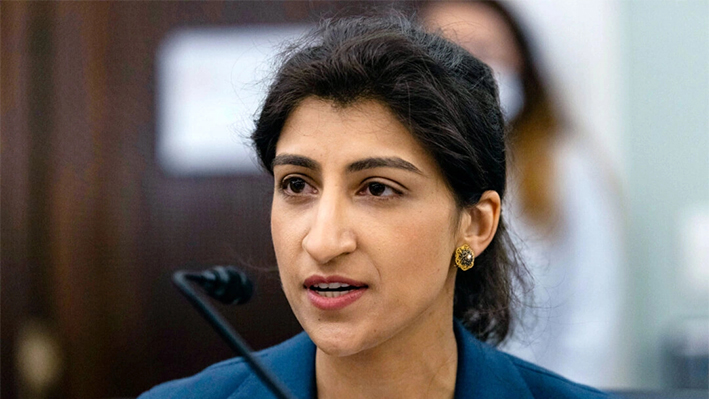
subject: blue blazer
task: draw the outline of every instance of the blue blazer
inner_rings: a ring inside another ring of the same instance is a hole
[[[459,352],[455,399],[523,399],[610,398],[606,393],[570,381],[558,375],[500,351],[478,340],[462,326],[461,322],[455,321],[455,332]],[[191,398],[210,399],[241,399],[274,398],[272,394],[241,358],[235,358],[211,366],[194,376],[158,385],[137,399]],[[315,373],[315,345],[304,332],[284,342],[257,353],[262,361],[291,391],[299,399],[316,398]]]

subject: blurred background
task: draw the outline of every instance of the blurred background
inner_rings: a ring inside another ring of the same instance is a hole
[[[243,262],[258,288],[253,302],[238,308],[220,308],[254,349],[268,347],[301,331],[279,288],[269,230],[270,178],[257,169],[245,141],[282,40],[299,35],[323,15],[350,15],[372,7],[374,3],[337,1],[195,2],[1,2],[0,7],[1,244],[0,249],[1,396],[5,398],[72,398],[133,397],[160,382],[196,373],[211,363],[233,356],[229,350],[169,283],[172,271]],[[606,388],[642,390],[707,387],[709,367],[709,1],[616,0],[506,2],[519,18],[557,103],[599,155],[595,159],[614,176],[619,231],[614,231],[622,249],[622,377]],[[421,4],[413,2],[376,2],[412,12]]]

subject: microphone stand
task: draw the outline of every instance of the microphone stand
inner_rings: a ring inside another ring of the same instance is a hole
[[[238,355],[242,356],[262,382],[280,399],[295,399],[288,389],[252,354],[252,349],[243,340],[240,336],[218,312],[208,303],[201,298],[188,282],[188,280],[199,278],[199,275],[183,271],[178,271],[173,274],[173,282],[181,292],[197,310]]]

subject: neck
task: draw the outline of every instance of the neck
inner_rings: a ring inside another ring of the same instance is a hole
[[[419,324],[423,327],[399,334],[374,348],[346,357],[331,356],[318,349],[316,355],[316,374],[318,399],[373,398],[439,398],[452,399],[454,395],[458,357],[452,317],[443,325],[433,322]]]

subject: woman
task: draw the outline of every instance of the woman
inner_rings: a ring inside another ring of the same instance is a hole
[[[399,17],[357,18],[324,22],[303,44],[294,47],[277,73],[252,136],[262,164],[275,176],[271,229],[284,292],[305,332],[258,355],[299,398],[469,398],[606,397],[601,392],[582,386],[495,350],[481,340],[496,344],[504,340],[510,327],[513,281],[520,281],[521,270],[512,256],[501,215],[501,203],[505,190],[505,151],[503,119],[491,70],[463,49]],[[240,358],[214,365],[196,376],[154,388],[143,397],[258,398],[271,396]]]
[[[516,19],[502,3],[491,1],[444,2],[431,0],[420,11],[429,28],[440,32],[492,67],[500,86],[501,104],[510,127],[511,169],[507,200],[507,220],[534,281],[534,305],[525,310],[523,321],[503,346],[506,351],[579,382],[596,386],[617,387],[627,383],[623,373],[622,262],[620,214],[618,196],[609,176],[589,144],[560,114],[559,108],[554,102],[534,60],[528,41]]]

